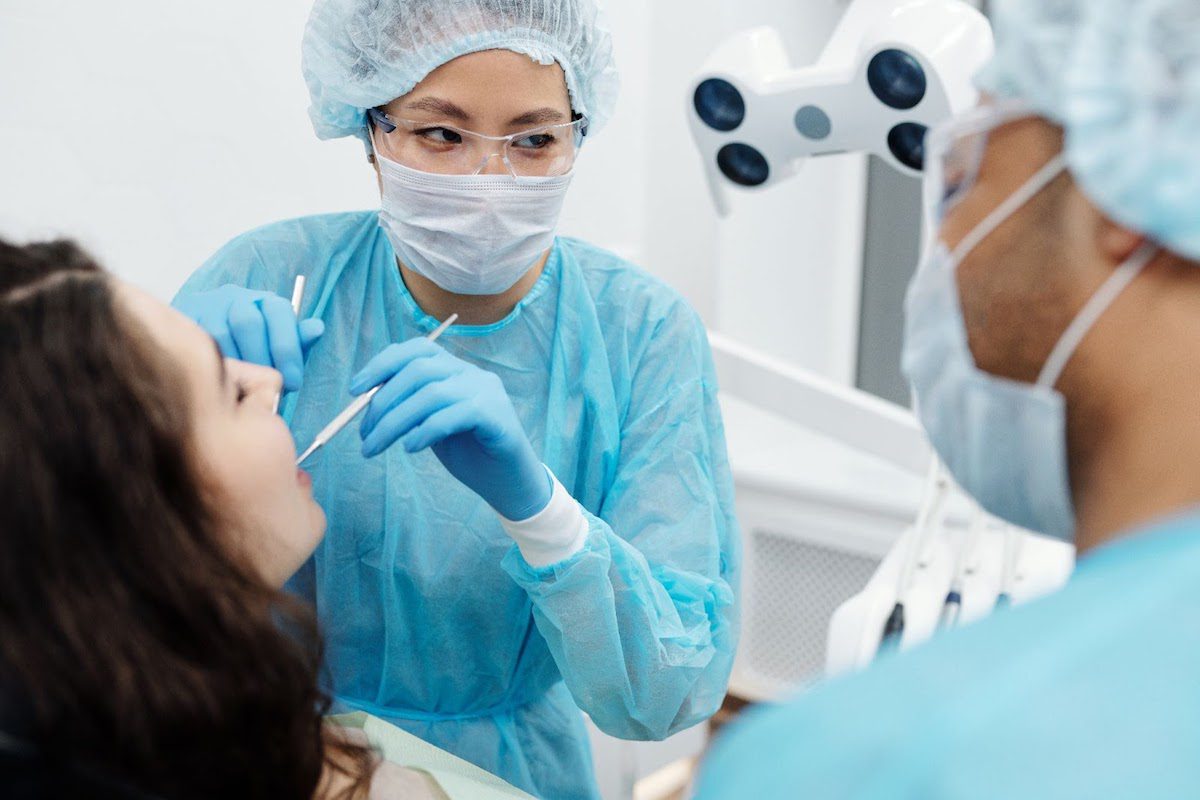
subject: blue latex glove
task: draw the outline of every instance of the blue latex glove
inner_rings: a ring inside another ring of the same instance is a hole
[[[436,344],[423,339],[415,339],[388,347],[368,363],[352,380],[351,392],[357,396],[383,383],[369,406],[361,424],[364,457],[374,457],[399,441],[410,454],[430,447],[450,473],[507,519],[518,521],[534,516],[548,505],[553,488],[546,470],[535,454],[499,377],[454,357]]]
[[[275,368],[283,375],[283,388],[289,392],[299,389],[303,381],[304,358],[309,349],[324,334],[325,324],[317,318],[298,321],[288,301],[278,295],[225,284],[218,289],[181,296],[174,301],[175,308],[195,321],[215,339],[226,357]]]

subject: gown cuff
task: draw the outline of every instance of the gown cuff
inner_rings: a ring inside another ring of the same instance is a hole
[[[533,568],[542,568],[568,559],[582,549],[587,537],[589,526],[580,506],[547,467],[546,469],[552,484],[552,495],[546,508],[534,516],[522,521],[512,521],[500,515],[501,524],[518,546],[523,557]]]

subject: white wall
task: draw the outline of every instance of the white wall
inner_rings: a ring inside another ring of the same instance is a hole
[[[286,0],[267,0],[194,3],[134,0],[98,3],[85,0],[0,0],[0,143],[0,233],[24,237],[64,234],[82,239],[110,268],[166,298],[209,253],[237,232],[281,217],[368,205],[372,200],[371,176],[350,142],[319,144],[313,138],[305,116],[305,93],[298,69],[298,43],[305,16],[300,4]]]

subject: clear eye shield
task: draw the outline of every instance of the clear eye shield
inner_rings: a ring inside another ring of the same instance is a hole
[[[570,172],[588,129],[588,119],[580,117],[573,121],[541,126],[502,136],[481,134],[448,123],[395,118],[378,109],[368,111],[373,145],[381,155],[411,169],[428,173],[451,175],[477,175],[483,173],[492,159],[499,158],[512,176],[520,178],[561,176]]]

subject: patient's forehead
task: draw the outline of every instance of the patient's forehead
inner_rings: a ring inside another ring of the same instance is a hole
[[[211,337],[186,316],[132,284],[117,279],[113,279],[118,302],[142,327],[156,345],[189,373],[200,372],[217,372]]]

